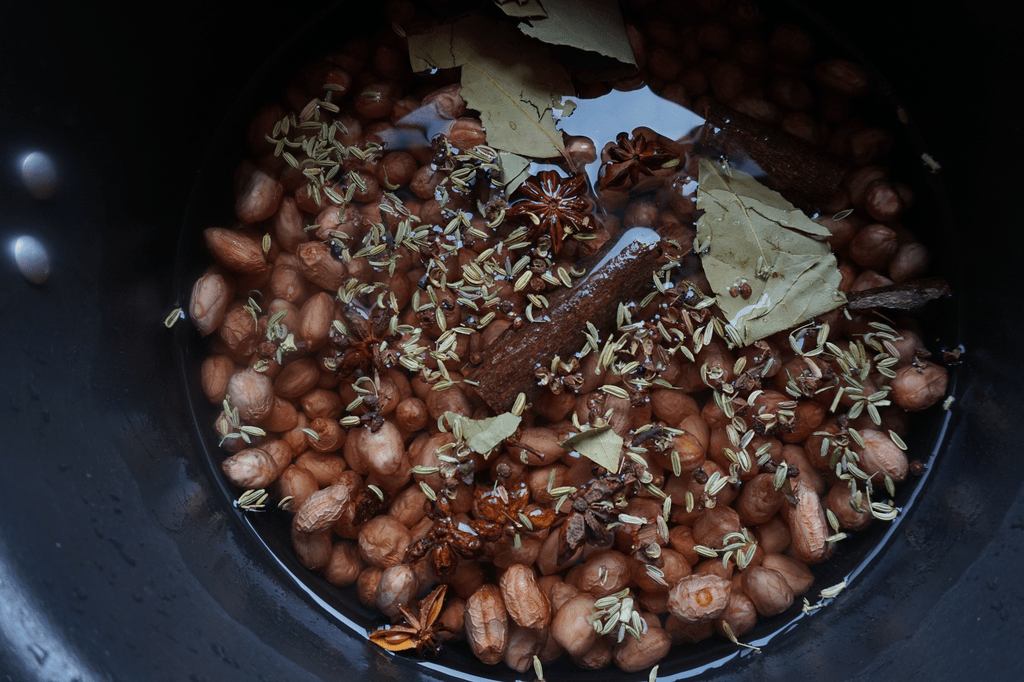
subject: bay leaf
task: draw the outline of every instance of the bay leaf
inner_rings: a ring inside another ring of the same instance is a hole
[[[546,17],[547,15],[539,0],[526,0],[520,3],[516,0],[495,0],[495,2],[504,13],[509,16],[518,18],[535,17]]]
[[[624,441],[622,437],[615,433],[610,425],[606,425],[586,430],[574,435],[559,443],[559,445],[567,450],[577,452],[613,473],[617,473],[619,469]]]
[[[573,94],[573,85],[567,73],[544,44],[522,35],[509,25],[472,14],[450,24],[439,27],[425,34],[409,36],[410,61],[414,71],[461,67],[461,95],[469,107],[480,112],[489,146],[525,157],[548,158],[565,153],[561,132],[556,129],[552,109],[561,98]]]
[[[630,67],[622,75],[636,72],[636,64],[617,0],[592,0],[582,3],[577,0],[543,0],[546,18],[532,19],[528,23],[521,23],[519,28],[525,34],[550,44],[566,46],[598,54]]]
[[[836,260],[826,240],[830,235],[828,229],[814,222],[778,193],[761,184],[748,174],[721,163],[702,158],[699,165],[697,208],[705,211],[697,223],[697,242],[702,244],[710,240],[710,246],[701,253],[704,269],[719,306],[745,345],[798,325],[810,318],[840,307],[847,299],[838,289],[841,279]],[[745,280],[751,290],[750,297],[734,296],[728,291]]]
[[[505,189],[506,197],[510,196],[525,180],[529,176],[530,160],[511,152],[499,151],[498,154],[502,169],[502,183]]]
[[[486,457],[493,449],[497,447],[507,438],[515,434],[521,421],[521,417],[506,413],[483,419],[471,419],[450,411],[446,411],[443,416],[452,426],[457,420],[460,424],[460,429],[468,447],[472,450]]]

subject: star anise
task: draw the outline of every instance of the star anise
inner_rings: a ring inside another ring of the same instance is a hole
[[[402,561],[408,563],[430,555],[440,582],[445,583],[450,581],[458,564],[459,558],[472,559],[478,556],[482,550],[484,540],[492,540],[500,538],[503,529],[488,521],[475,520],[468,523],[461,523],[452,518],[451,502],[444,492],[438,494],[434,503],[427,502],[426,508],[428,517],[433,520],[433,524],[427,535],[409,546]]]
[[[526,198],[515,203],[506,210],[506,217],[515,218],[528,217],[528,238],[532,239],[541,234],[546,234],[551,238],[552,253],[558,254],[561,250],[565,237],[575,232],[593,230],[589,215],[590,206],[587,200],[581,196],[586,184],[586,176],[580,173],[564,179],[554,170],[544,170],[520,186],[519,192]]]
[[[539,386],[548,388],[553,394],[558,395],[564,392],[575,393],[584,382],[578,358],[573,358],[567,363],[556,356],[549,367],[539,367],[535,373]]]
[[[522,533],[542,530],[551,526],[557,517],[554,511],[546,509],[526,510],[530,500],[529,488],[525,482],[521,482],[510,490],[500,483],[494,486],[477,485],[474,501],[474,512],[476,516],[495,525],[487,528],[492,533],[496,528],[501,535],[513,537]]]
[[[677,154],[662,148],[655,142],[649,141],[643,132],[639,133],[632,139],[627,133],[621,131],[616,138],[616,145],[607,150],[611,160],[604,166],[600,184],[601,189],[612,187],[634,187],[642,176],[650,176],[662,169],[665,163],[678,158]]]
[[[560,528],[558,543],[558,562],[563,563],[568,561],[579,548],[588,541],[597,546],[604,546],[610,543],[615,532],[608,527],[616,518],[619,503],[623,498],[623,491],[632,480],[631,476],[626,477],[613,474],[609,474],[594,480],[586,486],[570,495],[569,500],[570,509],[565,522]]]
[[[354,301],[342,307],[341,314],[346,334],[336,324],[331,328],[330,337],[333,344],[338,350],[340,355],[335,364],[336,369],[346,375],[357,369],[367,370],[371,367],[383,371],[395,360],[393,350],[381,347],[388,341],[398,337],[391,334],[390,324],[393,314],[390,310],[374,305],[368,308]]]
[[[437,622],[442,610],[447,585],[441,584],[420,601],[415,615],[403,606],[397,606],[407,623],[379,629],[370,634],[370,641],[389,651],[401,651],[415,648],[422,655],[424,647],[437,654],[441,649],[435,634],[439,628]]]

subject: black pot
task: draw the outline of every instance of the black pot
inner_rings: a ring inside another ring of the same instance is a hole
[[[147,8],[147,14],[70,3],[58,8],[8,7],[0,29],[2,186],[0,231],[6,244],[23,233],[38,237],[50,254],[52,270],[45,285],[28,284],[9,257],[0,271],[9,404],[4,416],[4,509],[0,532],[0,673],[13,680],[310,680],[444,677],[439,669],[384,655],[338,621],[359,616],[339,608],[329,593],[293,581],[288,563],[275,563],[257,534],[261,520],[242,520],[211,471],[191,413],[184,368],[196,360],[181,335],[162,326],[167,311],[184,301],[174,280],[177,240],[193,185],[209,148],[224,149],[219,129],[248,80],[297,27],[314,17],[306,10],[258,2]],[[940,201],[949,202],[950,226],[938,218],[927,241],[938,251],[938,267],[956,284],[957,298],[939,311],[950,318],[943,341],[962,340],[966,350],[954,384],[955,403],[936,437],[942,444],[920,494],[875,558],[833,603],[773,637],[761,654],[740,654],[723,642],[701,659],[705,679],[771,679],[951,678],[965,673],[1005,680],[1024,667],[1022,594],[1017,563],[1024,548],[1024,461],[1020,457],[1024,415],[1016,390],[1024,376],[1016,341],[1021,218],[1020,59],[1014,49],[1013,22],[991,19],[985,6],[929,15],[873,0],[820,10],[886,76],[916,127],[912,134],[943,167],[934,178]],[[17,163],[32,149],[48,153],[56,162],[58,192],[49,200],[33,199],[23,186]],[[346,31],[361,24],[331,16],[323,31]],[[472,666],[473,673],[513,679],[507,670]],[[605,670],[604,679],[644,678]]]

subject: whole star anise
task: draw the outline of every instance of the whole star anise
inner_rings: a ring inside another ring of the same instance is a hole
[[[441,648],[434,633],[438,630],[437,620],[441,614],[447,585],[441,584],[420,601],[415,615],[403,606],[397,607],[405,618],[406,624],[379,629],[370,634],[370,641],[389,651],[401,651],[414,648],[422,655],[424,647],[437,654]]]
[[[516,218],[527,217],[529,230],[528,238],[532,239],[541,234],[547,234],[551,240],[553,253],[558,254],[561,250],[565,237],[575,231],[589,231],[593,229],[589,218],[590,203],[581,195],[586,185],[586,175],[579,174],[564,178],[552,170],[544,170],[523,184],[518,191],[526,198],[515,203],[506,210],[506,217]]]
[[[371,367],[383,371],[394,359],[392,350],[382,351],[382,344],[395,337],[391,334],[390,324],[393,313],[389,310],[375,305],[368,308],[354,301],[342,307],[341,314],[344,324],[340,330],[337,321],[330,331],[330,339],[339,352],[339,356],[335,364],[336,369],[346,375],[357,369],[367,370]]]
[[[626,188],[635,186],[642,176],[650,176],[663,168],[664,164],[678,157],[677,154],[662,148],[645,136],[642,132],[631,138],[623,131],[616,136],[616,145],[607,150],[611,160],[604,166],[600,184],[601,189],[612,187]]]
[[[467,524],[459,522],[452,518],[452,510],[450,501],[444,492],[440,492],[434,503],[426,502],[427,516],[434,522],[427,535],[409,546],[403,559],[406,563],[420,559],[430,554],[439,582],[446,583],[450,581],[458,564],[459,558],[472,559],[479,555],[483,547],[482,540],[494,540],[501,536],[502,528],[488,521],[474,520]]]

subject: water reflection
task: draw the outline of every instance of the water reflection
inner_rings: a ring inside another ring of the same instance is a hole
[[[31,236],[24,235],[16,238],[9,245],[9,249],[20,271],[25,278],[34,284],[40,285],[46,282],[50,273],[50,261],[47,251],[40,241]]]
[[[52,198],[57,192],[58,187],[56,166],[50,156],[42,152],[35,151],[27,154],[21,159],[20,166],[21,178],[30,194],[37,199],[44,200]]]

